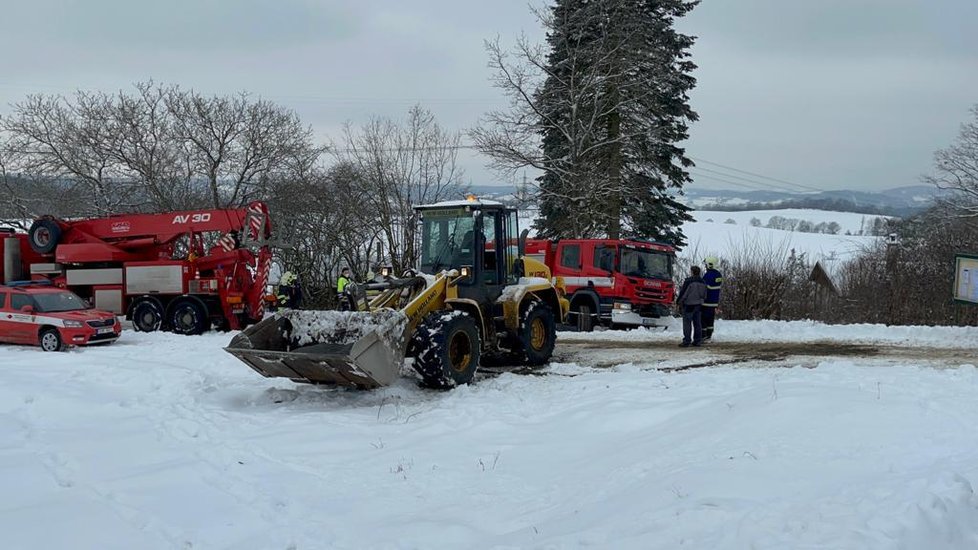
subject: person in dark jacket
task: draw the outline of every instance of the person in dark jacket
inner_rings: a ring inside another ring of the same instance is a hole
[[[705,340],[711,339],[713,334],[716,312],[719,305],[720,296],[723,279],[721,272],[717,271],[718,260],[714,257],[707,257],[704,261],[706,271],[702,277],[707,288],[707,295],[703,305],[702,316],[703,336]]]
[[[691,269],[691,275],[685,279],[682,286],[676,302],[683,316],[683,340],[680,347],[701,346],[703,338],[701,320],[702,307],[707,295],[707,288],[701,276],[701,267],[693,265]]]
[[[278,299],[281,306],[293,309],[300,309],[302,305],[302,292],[300,284],[297,277],[294,273],[287,271],[282,275],[278,290]]]

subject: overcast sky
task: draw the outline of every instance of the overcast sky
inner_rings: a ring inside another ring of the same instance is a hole
[[[474,125],[485,110],[505,104],[490,84],[483,41],[496,36],[511,44],[521,31],[539,39],[543,36],[525,1],[403,0],[171,0],[152,2],[125,0],[75,0],[18,2],[4,1],[0,52],[0,114],[29,93],[69,93],[76,89],[115,91],[147,78],[218,94],[246,90],[296,110],[323,140],[337,134],[344,121],[363,122],[373,115],[401,117],[414,102],[433,110],[446,127],[463,129]],[[693,126],[687,152],[701,161],[695,177],[702,186],[736,188],[728,182],[768,181],[717,166],[722,165],[815,188],[868,190],[916,184],[930,168],[933,151],[950,143],[978,99],[978,0],[704,0],[680,26],[699,39],[693,51],[699,82],[691,101],[702,119]],[[468,181],[479,185],[499,181],[473,152],[462,153]]]

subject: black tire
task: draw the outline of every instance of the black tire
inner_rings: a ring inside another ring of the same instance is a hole
[[[577,314],[577,327],[580,332],[592,332],[594,329],[594,322],[593,313],[591,310],[591,305],[586,303],[578,305]]]
[[[57,352],[64,351],[67,347],[64,343],[59,331],[54,328],[46,328],[41,331],[39,335],[39,344],[42,350],[46,352]]]
[[[143,300],[135,304],[130,315],[134,330],[140,332],[154,332],[162,329],[163,325],[164,312],[161,304],[157,300],[150,299],[148,300]]]
[[[199,335],[206,331],[209,327],[209,321],[205,306],[193,299],[180,299],[171,306],[169,317],[170,325],[174,333],[185,335]]]
[[[519,334],[523,357],[523,363],[532,366],[537,366],[547,363],[552,355],[556,342],[556,325],[553,311],[546,303],[533,300],[523,312],[520,319]]]
[[[414,367],[421,376],[423,385],[430,388],[445,389],[469,383],[473,380],[481,358],[481,340],[476,322],[471,316],[459,311],[437,311],[428,315],[418,327],[409,347],[415,355]]]
[[[48,219],[39,219],[34,221],[28,232],[28,240],[33,251],[40,254],[47,254],[53,252],[58,244],[62,233],[60,226],[54,220]]]

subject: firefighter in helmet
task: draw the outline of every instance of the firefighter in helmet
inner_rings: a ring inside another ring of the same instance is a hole
[[[719,263],[716,257],[710,256],[703,261],[706,268],[703,279],[707,287],[707,297],[703,304],[702,317],[703,336],[705,340],[711,339],[713,334],[716,312],[719,305],[721,289],[723,278],[721,273],[717,268]]]
[[[278,289],[278,302],[280,306],[295,309],[301,308],[302,295],[297,276],[290,271],[286,271],[281,277]]]

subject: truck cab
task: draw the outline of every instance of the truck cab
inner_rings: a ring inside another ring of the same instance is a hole
[[[662,325],[663,318],[669,316],[674,297],[673,273],[675,261],[675,249],[667,244],[649,241],[622,239],[571,239],[555,241],[533,239],[526,242],[526,255],[543,261],[552,270],[553,276],[562,278],[571,302],[571,320],[583,331],[592,330],[595,324],[627,327]]]

